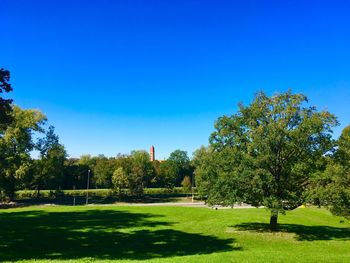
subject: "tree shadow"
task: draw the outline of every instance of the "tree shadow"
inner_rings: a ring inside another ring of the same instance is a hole
[[[297,236],[294,237],[299,241],[304,241],[327,240],[350,240],[350,228],[343,228],[328,226],[310,226],[294,224],[278,224],[278,232],[271,232],[269,224],[263,223],[244,223],[233,226],[236,230],[241,231],[246,231],[265,232],[276,233],[280,232],[285,233],[293,233]]]
[[[0,222],[1,226],[0,237],[0,261],[14,261],[30,259],[75,259],[84,258],[107,259],[146,259],[210,253],[221,251],[231,251],[238,248],[232,248],[233,239],[220,239],[216,237],[199,234],[188,233],[172,229],[173,222],[166,222],[162,216],[144,213],[133,213],[124,211],[106,210],[93,210],[69,212],[28,211],[8,213],[0,213]]]

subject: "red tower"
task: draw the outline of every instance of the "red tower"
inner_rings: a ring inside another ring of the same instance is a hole
[[[155,149],[153,145],[152,145],[150,149],[150,161],[155,161]]]

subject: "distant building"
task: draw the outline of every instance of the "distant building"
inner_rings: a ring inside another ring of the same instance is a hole
[[[153,145],[152,145],[150,149],[150,161],[153,161],[151,162],[155,161],[155,149]]]

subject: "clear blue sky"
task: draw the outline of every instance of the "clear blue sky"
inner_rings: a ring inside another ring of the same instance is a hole
[[[175,149],[183,149],[191,153],[200,146],[207,144],[215,119],[224,114],[234,113],[238,102],[249,103],[256,91],[263,90],[270,94],[291,88],[308,96],[312,105],[316,105],[320,109],[327,109],[338,116],[342,125],[335,130],[335,137],[350,121],[350,1],[194,1],[190,0],[178,1],[123,1],[72,1],[1,0],[0,66],[11,70],[15,103],[25,108],[38,108],[44,112],[55,127],[70,156],[75,157],[87,153],[113,156],[118,153],[127,153],[134,149],[148,149],[153,144],[156,148],[157,158],[162,159]]]

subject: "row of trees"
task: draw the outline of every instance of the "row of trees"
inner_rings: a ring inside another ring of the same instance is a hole
[[[130,194],[142,194],[144,187],[163,187],[172,188],[176,186],[180,186],[182,181],[188,182],[193,172],[189,157],[185,151],[177,150],[173,152],[167,160],[151,162],[149,154],[144,151],[134,151],[129,155],[119,155],[113,158],[108,158],[102,155],[95,157],[85,155],[78,159],[68,158],[64,146],[59,142],[59,138],[55,133],[53,126],[47,126],[47,118],[38,110],[26,110],[14,105],[12,100],[4,97],[12,90],[9,71],[0,68],[0,93],[4,94],[0,98],[0,190],[2,195],[12,200],[17,189],[36,189],[39,196],[42,189],[81,189],[86,187],[88,171],[91,175],[91,188],[114,188],[121,192],[121,190],[127,188]],[[36,150],[39,154],[37,159],[32,158],[31,153]]]
[[[344,129],[339,140],[333,140],[332,135],[332,130],[338,123],[336,117],[327,111],[319,111],[314,107],[307,107],[308,100],[304,95],[288,92],[267,97],[263,92],[257,94],[252,103],[248,106],[240,105],[237,113],[231,116],[224,116],[218,119],[215,124],[215,132],[211,135],[209,147],[200,149],[195,153],[193,162],[196,168],[196,179],[199,193],[207,198],[207,203],[232,206],[237,203],[246,203],[257,207],[264,206],[271,211],[270,228],[274,231],[277,227],[278,214],[295,208],[307,202],[329,207],[334,214],[350,217],[350,126]]]
[[[87,155],[82,156],[78,159],[69,159],[65,162],[66,176],[67,180],[64,185],[64,189],[72,189],[72,187],[84,188],[86,185],[86,179],[87,171],[90,170],[92,176],[91,181],[92,187],[99,188],[115,189],[121,193],[123,189],[128,189],[130,194],[137,195],[142,194],[143,188],[148,187],[152,187],[173,188],[181,185],[185,178],[193,176],[193,169],[190,160],[185,151],[179,150],[172,152],[167,160],[151,162],[149,154],[145,151],[132,151],[130,155],[120,155],[110,158],[101,155],[94,157]]]

